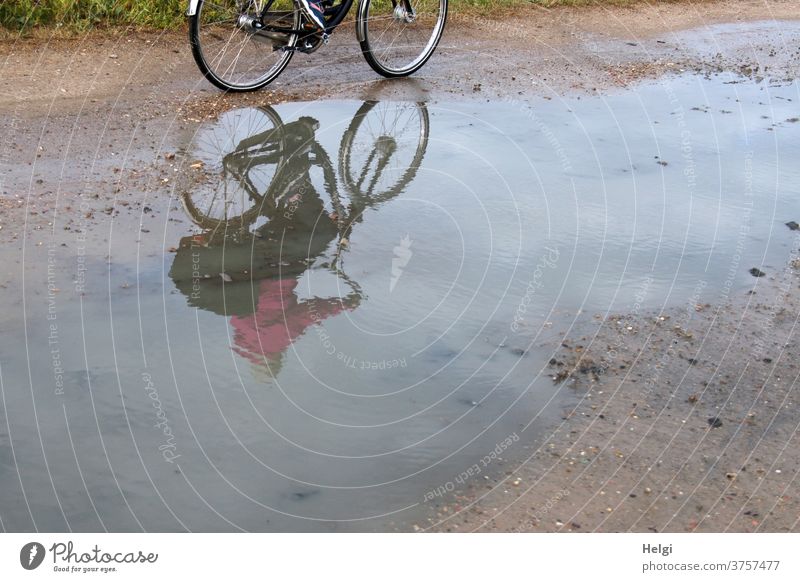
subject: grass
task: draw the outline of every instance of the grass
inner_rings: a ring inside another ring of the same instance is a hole
[[[118,25],[133,25],[149,28],[170,28],[177,27],[185,21],[184,13],[186,8],[186,0],[0,0],[0,26],[14,30],[27,30],[42,26],[61,26],[80,31],[99,26]]]
[[[185,21],[186,0],[0,0],[0,28],[25,32],[38,27],[63,27],[69,30],[85,30],[98,27],[122,25],[153,29],[167,29],[180,27]],[[522,4],[531,4],[547,7],[566,5],[572,6],[600,4],[626,5],[648,0],[451,0],[450,7],[451,12],[494,9]]]

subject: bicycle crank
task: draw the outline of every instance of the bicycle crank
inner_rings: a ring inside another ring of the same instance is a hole
[[[291,27],[292,23],[292,12],[287,11],[271,13],[268,15],[266,23],[260,18],[244,14],[240,15],[237,21],[237,26],[245,32],[253,35],[252,38],[258,41],[272,44],[273,50],[285,50],[289,41],[290,35],[284,32],[280,32],[273,29],[275,27]]]

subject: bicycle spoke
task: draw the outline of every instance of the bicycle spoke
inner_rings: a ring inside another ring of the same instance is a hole
[[[420,104],[398,104],[374,103],[364,107],[364,111],[352,122],[356,129],[348,131],[344,139],[344,149],[346,153],[342,161],[342,179],[355,200],[382,200],[397,194],[405,185],[418,168],[427,142],[427,131],[428,121],[426,109]]]
[[[434,50],[443,29],[446,16],[447,0],[417,0],[412,3],[412,12],[406,12],[406,4],[393,5],[391,0],[367,0],[366,37],[362,43],[368,62],[378,71],[385,74],[402,75],[412,72],[421,65]]]
[[[250,90],[267,83],[281,72],[291,57],[291,52],[280,50],[281,46],[288,46],[296,41],[296,35],[262,35],[256,32],[255,23],[259,21],[265,2],[257,1],[216,0],[212,2],[200,2],[197,13],[192,19],[193,53],[201,69],[212,82],[225,89],[238,90]],[[286,20],[287,25],[294,27],[299,18],[291,0],[277,0],[264,16],[264,20],[270,20],[273,10]]]
[[[267,187],[277,173],[284,136],[277,115],[270,108],[233,110],[223,114],[215,124],[204,128],[198,133],[193,148],[193,157],[203,161],[202,172],[205,179],[194,184],[184,197],[189,214],[196,223],[206,228],[227,227],[226,221],[234,221],[238,228],[248,224],[257,218],[265,204]],[[252,144],[247,150],[239,150],[243,141]],[[263,151],[270,152],[267,156],[261,155]]]

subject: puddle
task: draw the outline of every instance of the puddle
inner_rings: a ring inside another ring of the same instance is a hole
[[[0,423],[0,487],[5,492],[2,519],[6,530],[337,531],[407,529],[429,516],[435,503],[478,480],[504,474],[531,453],[575,395],[549,378],[547,363],[564,338],[590,316],[728,300],[753,286],[750,267],[777,270],[792,250],[793,236],[784,223],[798,219],[800,132],[797,84],[776,86],[721,76],[670,78],[604,98],[456,104],[324,102],[232,110],[199,127],[181,157],[181,177],[170,202],[157,201],[131,225],[125,215],[103,226],[106,244],[81,246],[74,232],[56,234],[43,246],[26,248],[23,284],[9,283],[0,291],[7,309],[0,338],[3,418]]]

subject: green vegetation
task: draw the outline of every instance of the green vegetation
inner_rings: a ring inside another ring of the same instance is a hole
[[[178,26],[185,21],[184,14],[187,3],[183,0],[0,0],[0,26],[18,30],[24,30],[44,25],[53,26],[62,26],[81,30],[100,25],[122,24],[153,28],[166,28]]]
[[[39,26],[57,26],[75,30],[85,30],[93,27],[115,25],[131,25],[144,28],[173,28],[181,26],[185,20],[186,0],[0,0],[0,26],[9,29],[27,31]],[[604,4],[622,5],[651,0],[451,0],[451,10],[495,10],[517,4],[533,4],[545,7],[564,5],[581,5]]]

